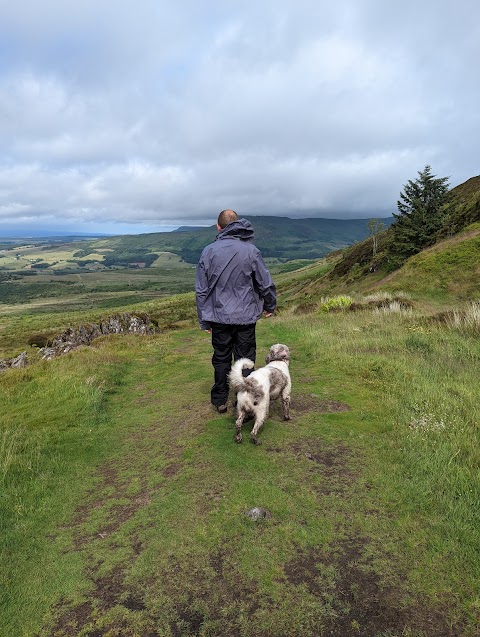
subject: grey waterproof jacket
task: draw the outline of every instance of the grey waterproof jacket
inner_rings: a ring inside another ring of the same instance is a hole
[[[276,288],[262,258],[260,251],[253,244],[254,232],[250,222],[245,219],[240,219],[229,224],[219,232],[215,241],[204,248],[196,271],[196,296],[198,317],[201,329],[210,329],[212,323],[243,325],[253,324],[260,318],[262,311],[273,312],[276,306]]]

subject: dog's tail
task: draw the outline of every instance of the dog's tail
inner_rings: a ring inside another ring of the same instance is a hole
[[[235,362],[229,374],[229,383],[236,393],[245,389],[245,384],[246,378],[242,374],[242,370],[246,368],[249,369],[254,369],[254,363],[250,359],[246,358],[241,358]]]

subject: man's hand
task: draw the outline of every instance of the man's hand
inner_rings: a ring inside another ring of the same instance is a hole
[[[267,318],[271,318],[269,317],[273,316],[273,312],[264,312],[264,317]]]
[[[211,328],[209,329],[205,329],[204,331],[210,334],[212,333],[212,329]]]

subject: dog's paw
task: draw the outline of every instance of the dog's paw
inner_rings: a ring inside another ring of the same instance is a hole
[[[290,415],[286,416],[284,416],[284,421],[291,421],[292,419]]]
[[[261,444],[261,441],[257,438],[256,437],[251,435],[251,442],[257,446]]]
[[[236,434],[234,438],[235,442],[237,443],[241,443],[242,441],[242,434],[240,433],[241,434]]]

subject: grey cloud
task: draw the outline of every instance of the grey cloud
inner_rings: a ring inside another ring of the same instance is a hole
[[[480,122],[477,107],[480,89],[474,60],[478,59],[480,9],[474,1],[423,3],[408,0],[397,7],[378,0],[343,0],[334,4],[297,0],[233,3],[216,1],[140,2],[29,2],[22,0],[0,10],[0,37],[8,64],[0,70],[0,220],[50,218],[81,222],[103,219],[107,225],[119,222],[182,224],[210,220],[218,210],[231,205],[242,213],[335,216],[391,215],[402,185],[428,162],[439,175],[450,175],[453,186],[478,172],[476,141]]]

